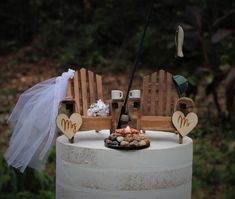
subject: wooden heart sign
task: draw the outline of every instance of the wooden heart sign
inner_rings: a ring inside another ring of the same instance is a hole
[[[186,117],[181,111],[177,111],[173,113],[172,120],[173,124],[179,133],[183,136],[185,136],[194,129],[198,122],[198,118],[196,114],[193,112],[188,113]]]
[[[57,126],[69,139],[73,138],[74,134],[79,130],[82,124],[82,119],[81,115],[77,113],[73,113],[70,117],[69,119],[68,116],[62,113],[58,115],[56,120],[57,124]]]

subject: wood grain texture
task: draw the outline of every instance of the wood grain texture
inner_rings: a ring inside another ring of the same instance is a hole
[[[157,112],[156,105],[156,90],[157,78],[157,74],[156,72],[152,74],[151,77],[151,87],[150,91],[151,89],[150,102],[150,113],[151,115],[155,115],[157,113],[156,110]]]
[[[142,114],[146,114],[148,113],[149,93],[149,80],[150,76],[148,75],[144,77],[143,82],[143,92],[141,100],[141,110]]]
[[[172,86],[173,100],[173,104],[174,110],[175,112],[176,105],[179,98],[179,95],[176,87],[175,86],[175,85],[172,81]]]
[[[87,117],[83,116],[82,119],[83,122],[81,128],[80,126],[80,130],[96,130],[98,131],[104,129],[111,129],[112,127],[112,118],[111,116],[107,117]]]
[[[111,133],[115,131],[116,127],[116,107],[113,103],[109,103],[110,111],[112,120],[111,129],[110,128],[111,132]]]
[[[100,75],[96,75],[97,90],[97,95],[98,99],[104,100],[103,99],[103,94],[102,81],[102,77]]]
[[[179,144],[183,144],[183,136],[179,134]]]
[[[82,125],[80,129],[78,130],[94,130],[98,132],[100,130],[105,129],[109,129],[112,131],[116,130],[115,129],[115,125],[116,119],[115,111],[116,110],[112,109],[112,105],[110,103],[110,110],[111,116],[105,117],[87,117],[87,110],[90,103],[95,103],[98,99],[102,99],[104,102],[103,96],[102,77],[99,75],[95,75],[92,71],[88,71],[84,68],[83,68],[79,70],[81,71],[75,71],[73,81],[69,80],[68,85],[66,91],[66,99],[68,96],[70,100],[74,100],[77,106],[75,106],[75,110],[76,112],[81,114],[82,116]],[[70,132],[69,137],[69,138],[72,143],[73,134],[71,133]],[[73,124],[68,118],[68,124]],[[73,127],[75,126],[70,125]]]
[[[162,131],[175,132],[176,130],[173,125],[171,121],[171,117],[165,116],[141,116],[140,121],[140,128],[143,130],[157,130]]]
[[[175,111],[172,117],[172,122],[175,127],[179,133],[180,134],[184,137],[185,136],[193,130],[196,126],[198,122],[198,118],[196,114],[193,112],[191,112],[186,115],[180,111]]]
[[[172,112],[172,92],[171,94],[172,88],[171,90],[172,86],[172,76],[171,74],[167,72],[166,75],[166,108],[165,112],[166,116],[171,116]]]
[[[63,134],[65,134],[70,140],[80,128],[82,124],[82,118],[80,114],[76,113],[74,113],[69,117],[63,113],[57,116],[56,121],[57,126]]]
[[[186,116],[189,112],[193,112],[197,111],[195,109],[195,105],[192,99],[191,99],[187,97],[182,97],[178,99],[175,106],[175,111],[179,110],[180,111],[184,113]],[[182,106],[183,105],[185,106]]]
[[[81,114],[80,98],[80,85],[78,72],[77,70],[74,74],[74,94],[75,104],[76,102],[75,110],[76,112]]]
[[[95,103],[96,102],[95,87],[94,77],[94,73],[90,71],[88,71],[89,86],[90,101],[90,105],[91,103]]]
[[[165,131],[176,132],[176,130],[172,123],[171,118],[172,113],[173,115],[173,107],[175,102],[178,98],[175,86],[174,85],[171,74],[163,70],[159,70],[159,72],[156,72],[151,75],[151,81],[149,75],[144,77],[143,82],[143,92],[141,104],[141,109],[142,113],[137,122],[138,129],[147,130],[158,130]],[[148,108],[149,105],[150,111]]]
[[[164,86],[165,88],[164,81],[165,72],[164,70],[160,70],[159,73],[159,94],[158,92],[159,97],[157,109],[158,109],[158,115],[161,116],[163,115],[164,105]]]
[[[68,100],[72,100],[73,99],[72,90],[72,79],[69,79],[67,84],[66,93],[66,98],[64,99]]]
[[[82,68],[80,71],[81,75],[81,83],[82,99],[82,109],[83,109],[82,111],[84,116],[87,116],[88,103],[87,92],[87,80],[86,73],[86,69]]]
[[[143,80],[143,86],[141,102],[141,114],[149,116],[150,115],[167,116],[171,116],[173,113],[175,105],[179,97],[178,94],[177,90],[174,83],[172,79],[172,74],[163,70],[159,70],[159,72],[155,72],[150,75],[145,76]]]

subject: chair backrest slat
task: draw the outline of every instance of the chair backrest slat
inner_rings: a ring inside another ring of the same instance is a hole
[[[87,99],[88,101],[87,94],[87,80],[86,73],[86,69],[82,68],[80,71],[81,75],[81,83],[82,99],[82,109],[83,109],[82,111],[84,116],[87,116],[88,103]]]
[[[70,78],[68,81],[66,92],[66,99],[69,100],[73,99],[72,90],[72,81]]]
[[[103,94],[102,81],[102,77],[100,75],[96,75],[97,90],[97,95],[98,99],[104,100],[103,99]]]
[[[172,91],[172,76],[171,74],[167,72],[166,75],[166,115],[170,115],[172,112],[171,107],[172,109],[171,101],[172,92],[171,94]]]
[[[165,85],[164,82],[165,84],[164,80],[165,72],[162,70],[160,70],[159,73],[159,91],[158,95],[159,97],[158,104],[157,108],[158,112],[159,115],[163,115],[164,107],[164,89]]]
[[[149,83],[150,76],[148,75],[144,77],[143,82],[143,94],[141,100],[141,106],[142,104],[141,109],[142,113],[145,114],[149,112],[149,85],[150,81]]]
[[[156,99],[157,95],[156,95],[157,79],[157,72],[156,72],[152,74],[151,77],[151,90],[150,105],[150,113],[151,115],[155,115],[156,113],[156,107],[155,109],[156,103]]]
[[[94,73],[90,71],[88,71],[89,86],[90,99],[90,103],[94,103],[96,102],[95,87],[94,85],[95,83],[94,77]]]
[[[175,111],[175,106],[179,98],[179,95],[177,89],[176,90],[175,85],[172,85],[174,89],[173,92],[173,105],[172,106],[174,107],[171,109]]]
[[[76,105],[75,107],[75,111],[81,114],[81,101],[80,97],[81,99],[80,84],[80,79],[78,73],[78,72],[77,70],[74,74],[74,79],[73,77],[74,83],[74,97]]]

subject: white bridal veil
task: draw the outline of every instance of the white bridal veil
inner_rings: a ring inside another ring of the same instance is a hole
[[[68,72],[64,72],[61,76],[44,81],[34,86],[23,93],[20,97],[17,103],[8,120],[8,122],[13,130],[9,146],[5,154],[5,158],[8,164],[18,169],[23,172],[27,166],[38,169],[44,168],[45,163],[52,144],[55,137],[56,127],[56,122],[55,122],[58,111],[58,107],[60,102],[64,99],[66,92],[66,88],[68,79],[73,77],[74,71],[69,68]]]

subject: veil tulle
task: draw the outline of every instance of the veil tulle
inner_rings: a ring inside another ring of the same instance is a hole
[[[8,148],[4,156],[8,164],[18,169],[23,172],[27,166],[38,169],[43,169],[52,144],[56,134],[56,125],[55,121],[57,116],[59,103],[63,100],[65,96],[68,79],[73,77],[74,71],[69,68],[68,72],[64,72],[61,76],[41,82],[21,94],[18,101],[9,118],[8,121],[13,131]]]

